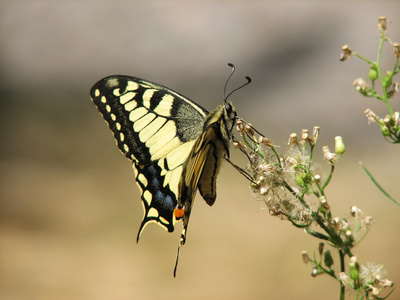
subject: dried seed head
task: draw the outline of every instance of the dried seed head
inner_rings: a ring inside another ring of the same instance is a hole
[[[349,277],[343,272],[340,272],[339,275],[339,279],[341,280],[342,284],[349,284],[351,281]]]
[[[360,209],[357,207],[353,205],[354,206],[351,206],[350,210],[352,217],[357,217],[361,215],[362,215],[362,213],[361,209]]]
[[[288,143],[289,147],[297,146],[299,145],[299,141],[296,133],[291,133],[289,139]]]
[[[365,115],[367,116],[369,123],[374,123],[378,120],[378,116],[371,110],[370,109],[366,109],[364,112]]]
[[[353,86],[355,86],[357,91],[363,95],[366,96],[370,94],[371,92],[371,88],[369,88],[367,84],[362,78],[358,78],[353,82]]]
[[[347,46],[349,45],[345,45],[340,49],[342,49],[342,53],[339,59],[340,61],[344,61],[348,59],[352,55],[353,51]]]
[[[386,30],[387,29],[386,18],[387,17],[381,16],[380,16],[378,20],[378,28],[382,31]]]
[[[304,264],[308,264],[309,261],[309,257],[307,251],[302,251],[302,256]]]
[[[244,126],[242,120],[238,119],[236,121],[236,130],[237,130],[239,134],[243,134],[244,132]]]
[[[373,218],[369,216],[366,216],[362,221],[361,223],[363,227],[364,225],[367,230],[373,223]]]
[[[399,43],[396,42],[392,44],[394,53],[394,54],[398,59],[400,56],[400,48]]]
[[[321,180],[321,176],[319,174],[315,174],[314,177],[315,182],[318,184],[320,184]]]
[[[246,149],[246,145],[242,142],[238,141],[233,141],[233,144],[234,148],[238,149],[242,149],[244,150]]]
[[[258,142],[260,143],[258,144],[263,144],[269,147],[272,147],[273,145],[272,141],[269,139],[263,136],[259,136]]]
[[[320,127],[318,126],[314,126],[313,131],[313,139],[316,141],[318,138],[320,134]]]
[[[330,207],[325,197],[323,196],[321,196],[319,200],[320,200],[320,204],[322,208],[326,211],[329,211],[330,209]]]
[[[302,129],[302,136],[301,134],[302,141],[307,141],[309,137],[309,133],[308,129]]]
[[[381,285],[384,287],[393,287],[393,281],[391,281],[387,279],[384,279],[380,280]]]
[[[331,153],[328,146],[326,146],[322,147],[322,148],[324,155],[324,157],[328,162],[332,164],[336,163],[337,159],[338,159],[338,155],[335,153]]]
[[[394,97],[393,96],[397,93],[398,93],[399,89],[399,85],[396,81],[395,83],[393,83],[389,86],[387,90],[388,98]]]
[[[244,128],[246,133],[251,136],[254,136],[255,133],[253,128],[251,124],[248,123],[247,125],[246,123]]]
[[[395,112],[393,115],[393,120],[395,124],[395,125],[399,126],[400,124],[399,119],[400,121],[400,114],[399,112]]]

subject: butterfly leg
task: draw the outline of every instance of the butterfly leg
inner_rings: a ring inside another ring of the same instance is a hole
[[[231,161],[229,157],[225,156],[224,155],[224,159],[229,163],[241,174],[247,179],[251,182],[253,182],[253,177],[247,172],[243,169],[241,168]]]

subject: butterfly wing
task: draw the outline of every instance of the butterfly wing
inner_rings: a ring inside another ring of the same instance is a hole
[[[204,125],[208,112],[196,103],[177,93],[160,85],[134,77],[117,75],[104,78],[95,84],[91,90],[91,98],[106,121],[113,133],[119,148],[128,159],[132,160],[138,186],[141,192],[141,196],[144,209],[144,216],[137,236],[138,240],[143,229],[148,223],[155,222],[170,232],[174,230],[174,221],[173,212],[178,203],[179,193],[179,185],[186,162],[196,142],[202,134]]]

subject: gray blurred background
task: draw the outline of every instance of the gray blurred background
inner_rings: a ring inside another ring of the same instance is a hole
[[[400,282],[399,235],[400,209],[380,194],[357,163],[361,160],[393,197],[400,199],[398,146],[385,143],[376,126],[369,126],[363,112],[368,107],[380,115],[387,114],[383,104],[361,97],[352,86],[354,79],[367,76],[369,67],[355,58],[343,63],[338,61],[341,46],[347,43],[361,54],[375,59],[378,39],[377,20],[381,14],[388,18],[389,35],[395,41],[400,41],[400,1],[17,1],[0,1],[0,8],[0,155],[0,299],[203,299],[339,299],[339,285],[327,276],[310,277],[311,267],[303,264],[300,251],[305,250],[312,254],[319,242],[291,225],[269,215],[250,195],[247,182],[228,165],[224,166],[218,181],[218,199],[211,209],[198,196],[193,209],[187,243],[182,250],[177,279],[172,274],[181,225],[170,235],[154,224],[146,228],[138,245],[135,240],[143,212],[130,163],[119,153],[109,130],[89,98],[89,90],[97,80],[112,74],[134,75],[168,86],[211,110],[221,103],[224,83],[230,71],[226,64],[230,61],[238,67],[230,88],[243,84],[245,74],[253,79],[253,83],[230,97],[240,116],[252,123],[284,150],[289,134],[318,124],[321,128],[320,147],[327,144],[334,150],[334,136],[342,134],[348,150],[340,161],[327,192],[334,214],[348,218],[350,205],[356,205],[377,221],[366,239],[354,249],[361,263],[372,261],[386,265],[389,279]],[[232,149],[233,160],[244,166],[245,160]],[[326,175],[330,167],[321,160],[320,173]],[[393,59],[390,48],[385,51],[388,67]],[[399,110],[399,95],[393,99],[394,110]],[[398,288],[391,298],[400,299]],[[336,269],[339,260],[334,256]]]

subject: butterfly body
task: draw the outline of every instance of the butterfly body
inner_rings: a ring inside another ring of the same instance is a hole
[[[229,146],[236,117],[236,113],[231,103],[226,101],[210,113],[199,105],[176,92],[161,85],[131,76],[115,75],[104,78],[96,83],[91,90],[91,98],[114,134],[117,145],[124,155],[131,160],[138,186],[140,190],[144,211],[144,216],[137,235],[138,241],[142,231],[147,224],[155,222],[171,233],[174,229],[174,224],[178,219],[183,218],[183,229],[179,245],[185,244],[188,223],[193,203],[197,189],[209,205],[214,204],[216,197],[216,178],[223,158],[229,158]]]

